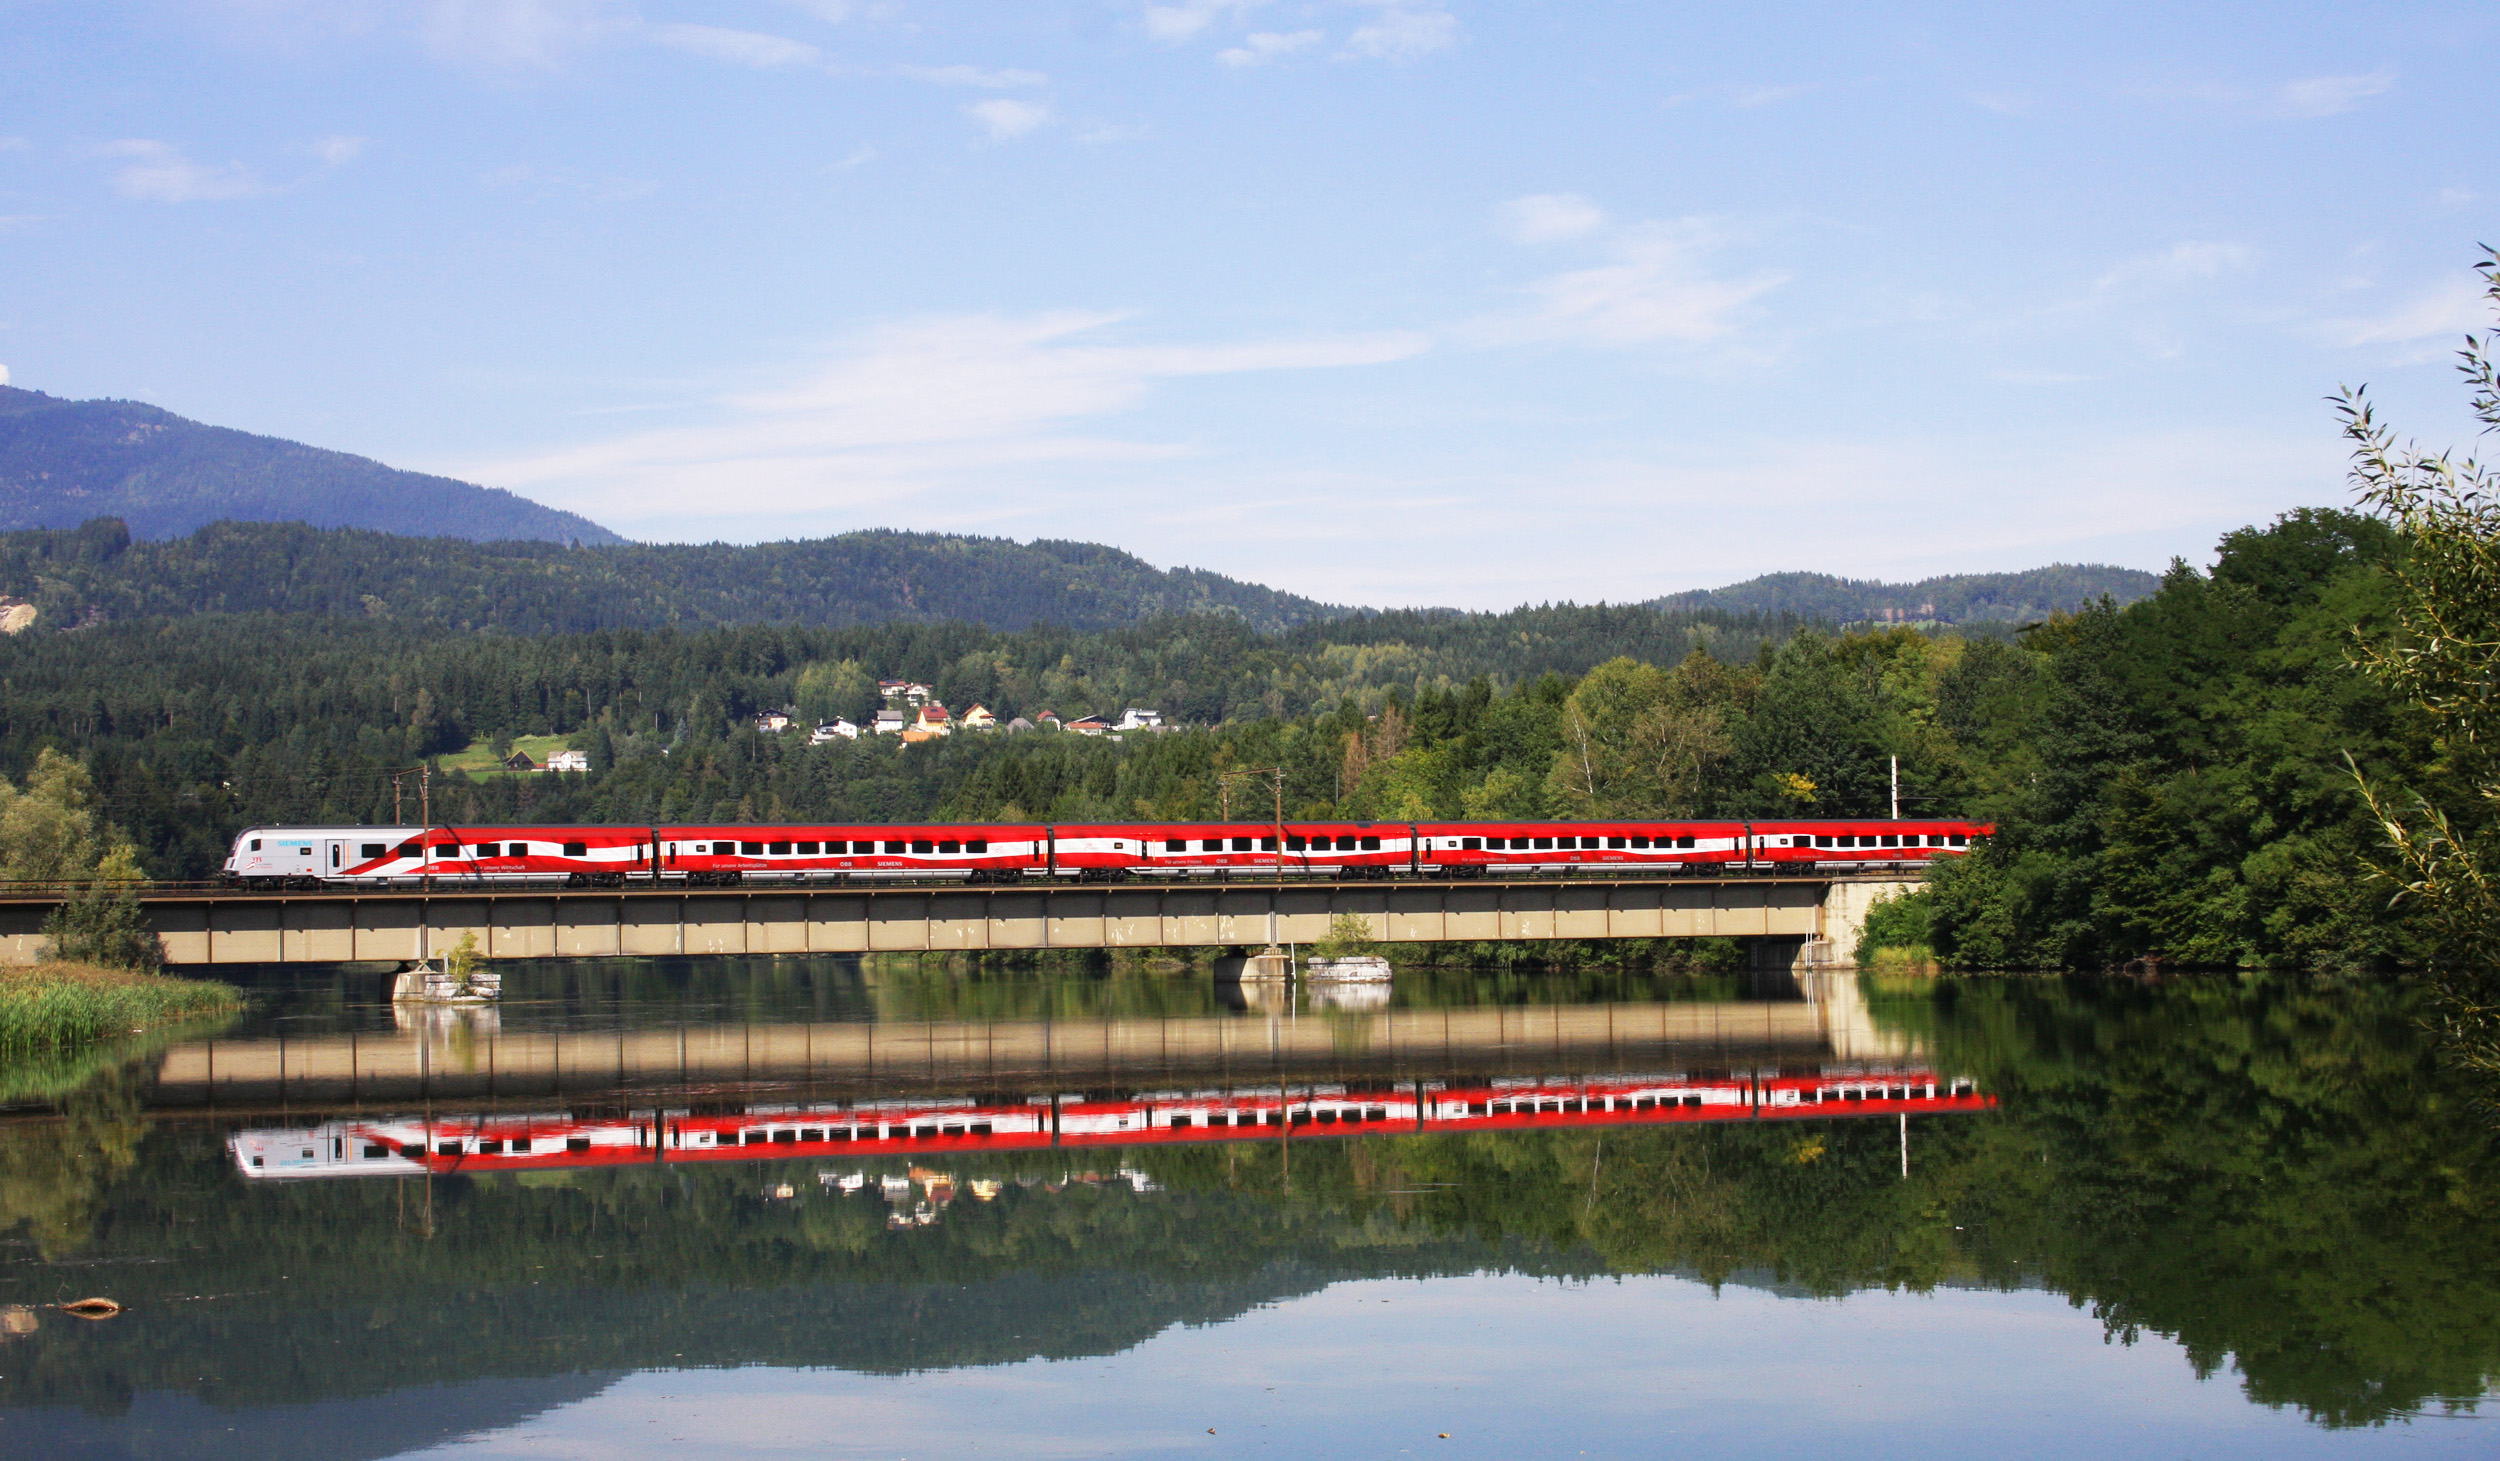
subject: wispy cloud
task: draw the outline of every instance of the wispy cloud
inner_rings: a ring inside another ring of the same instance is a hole
[[[175,146],[155,139],[124,139],[97,148],[97,155],[123,160],[114,177],[115,188],[126,198],[171,203],[232,200],[260,195],[268,189],[251,169],[239,163],[205,164],[189,160]]]
[[[341,166],[361,155],[369,140],[359,136],[339,135],[319,140],[304,149],[327,167]]]
[[[850,342],[821,364],[794,371],[783,384],[720,395],[708,406],[709,423],[633,433],[538,455],[458,465],[475,480],[526,489],[543,498],[596,504],[615,521],[686,520],[688,503],[703,503],[707,512],[786,524],[846,511],[891,512],[892,495],[984,479],[1017,465],[1145,460],[1185,453],[1186,446],[1105,437],[1072,428],[1130,410],[1165,381],[1266,371],[1346,368],[1401,360],[1428,348],[1420,335],[1388,334],[1213,345],[1115,344],[1101,339],[1122,315],[1068,310],[1029,317],[949,317],[899,323]]]
[[[1341,53],[1347,57],[1410,61],[1457,44],[1460,24],[1451,12],[1429,4],[1410,4],[1403,0],[1376,0],[1374,18],[1350,32]]]
[[[2124,259],[2093,282],[2096,291],[2109,292],[2151,286],[2169,286],[2211,279],[2249,267],[2255,255],[2243,245],[2206,241],[2182,241],[2169,249]]]
[[[1702,100],[1714,100],[1735,108],[1748,109],[1774,105],[1806,95],[1816,88],[1810,84],[1760,84],[1720,83],[1673,95],[1667,98],[1665,105],[1675,107]]]
[[[903,66],[900,72],[911,78],[939,85],[970,87],[985,89],[1011,89],[1044,86],[1048,81],[1047,75],[1036,71],[1007,68],[989,68],[960,64],[938,67]]]
[[[818,65],[823,59],[818,48],[804,42],[765,33],[694,24],[666,24],[650,28],[649,35],[658,44],[711,59],[758,69]]]
[[[2313,119],[2343,114],[2392,88],[2399,74],[2390,67],[2364,74],[2319,76],[2262,85],[2213,80],[2185,81],[2153,88],[2153,94],[2175,96],[2212,104],[2253,117],[2271,119]]]
[[[2397,72],[2383,68],[2365,75],[2329,76],[2300,79],[2282,85],[2275,93],[2275,100],[2280,110],[2287,115],[2308,118],[2331,116],[2350,111],[2364,100],[2388,91],[2394,84]]]
[[[1245,37],[1242,44],[1217,52],[1217,60],[1224,65],[1235,67],[1259,66],[1316,46],[1324,40],[1324,33],[1316,28],[1290,32],[1254,32]]]
[[[2488,300],[2479,282],[2458,279],[2421,294],[2379,315],[2335,321],[2330,327],[2331,336],[2344,346],[2409,345],[2435,340],[2443,347],[2490,324]]]
[[[634,13],[614,0],[428,0],[418,22],[420,33],[429,49],[448,60],[489,69],[549,69],[562,65],[579,51],[635,27]]]
[[[1527,286],[1532,308],[1477,323],[1467,333],[1496,342],[1559,341],[1608,346],[1710,342],[1735,332],[1743,306],[1785,282],[1787,274],[1768,270],[1739,278],[1717,275],[1707,262],[1726,242],[1718,228],[1704,220],[1641,223],[1615,230],[1603,240],[1605,263],[1550,275]]]
[[[1515,240],[1525,243],[1543,243],[1579,237],[1594,231],[1606,222],[1606,212],[1584,198],[1573,194],[1537,194],[1514,199],[1501,206],[1503,230]]]
[[[965,106],[965,113],[983,126],[992,141],[1008,141],[1022,137],[1051,122],[1053,114],[1049,106],[1007,98],[997,98]]]
[[[1176,4],[1148,4],[1143,11],[1142,22],[1148,35],[1159,41],[1175,43],[1191,39],[1228,14],[1238,17],[1262,4],[1266,0],[1183,0]]]

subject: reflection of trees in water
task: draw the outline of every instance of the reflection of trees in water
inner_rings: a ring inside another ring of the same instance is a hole
[[[2500,1183],[2487,1132],[2422,1039],[2419,995],[2385,988],[2229,978],[2157,984],[2002,979],[1868,987],[1877,1015],[2004,1099],[1996,1115],[1913,1122],[1908,1181],[1890,1120],[1281,1141],[947,1160],[957,1179],[1004,1178],[996,1202],[954,1203],[936,1225],[889,1233],[883,1201],[824,1193],[812,1163],[746,1163],[437,1180],[432,1242],[395,1223],[392,1182],[341,1180],[247,1186],[224,1170],[209,1127],[173,1122],[145,1134],[126,1088],[93,1091],[62,1124],[0,1129],[8,1224],[31,1224],[46,1252],[178,1261],[115,1268],[116,1297],[153,1310],[146,1325],[108,1325],[0,1378],[0,1404],[69,1399],[105,1405],[145,1384],[267,1399],[568,1368],[759,1362],[889,1370],[1116,1351],[1176,1322],[1209,1322],[1343,1278],[1392,1274],[1674,1272],[1820,1295],[1883,1287],[2042,1285],[2087,1304],[2115,1336],[2175,1335],[2202,1372],[2237,1368],[2252,1399],[2356,1424],[2479,1392],[2500,1363],[2500,1287],[2489,1234]],[[1149,1171],[1162,1191],[1058,1183],[1070,1167],[1127,1164]],[[58,1279],[23,1264],[0,1269],[0,1303]],[[210,1275],[229,1301],[176,1305]],[[758,1198],[787,1182],[797,1201]]]

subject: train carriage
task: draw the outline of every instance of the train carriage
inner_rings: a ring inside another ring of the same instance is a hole
[[[1964,854],[1993,827],[1969,821],[1835,820],[1377,823],[1316,821],[1254,823],[803,825],[254,827],[237,836],[223,878],[253,888],[529,883],[599,886],[908,880],[965,881],[1182,879],[1275,874],[1320,881],[1592,874],[1641,876],[1738,869],[1757,872],[1869,870]]]

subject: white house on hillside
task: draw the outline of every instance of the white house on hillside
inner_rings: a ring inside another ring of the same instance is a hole
[[[544,769],[549,772],[574,772],[587,773],[591,768],[585,751],[568,749],[555,752],[547,759]]]

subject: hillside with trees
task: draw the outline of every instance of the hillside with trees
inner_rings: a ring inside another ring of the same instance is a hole
[[[2075,612],[2106,597],[2121,606],[2152,595],[2161,582],[2158,574],[2106,565],[2061,563],[2023,572],[1939,576],[1904,585],[1810,573],[1775,573],[1723,588],[1674,594],[1651,602],[1662,607],[1785,616],[1844,624],[1875,622],[1956,624],[1999,622],[2017,625],[2045,620],[2060,612]]]
[[[139,538],[170,538],[218,521],[293,522],[426,536],[611,544],[625,540],[586,518],[542,505],[504,490],[389,467],[363,457],[196,422],[144,403],[115,400],[72,401],[0,384],[0,529],[69,528],[101,516],[119,517]]]

